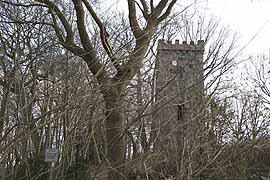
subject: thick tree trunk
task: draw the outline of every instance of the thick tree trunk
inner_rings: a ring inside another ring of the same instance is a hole
[[[106,122],[107,144],[107,151],[110,169],[108,177],[108,180],[119,180],[123,179],[125,152],[124,132],[125,130],[125,116],[123,110],[123,97],[120,97],[119,93],[114,93],[117,91],[111,91],[104,96],[105,100],[106,110]]]
[[[1,103],[0,112],[0,138],[1,140],[4,130],[4,121],[9,117],[5,117],[6,115],[7,106],[9,95],[9,91],[7,90],[6,92],[4,89],[4,92]]]

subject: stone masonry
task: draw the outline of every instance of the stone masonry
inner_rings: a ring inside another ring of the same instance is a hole
[[[156,113],[154,116],[157,129],[157,139],[156,144],[168,157],[172,157],[171,162],[174,164],[178,163],[177,168],[180,174],[185,174],[185,172],[180,172],[179,171],[187,171],[182,167],[187,165],[188,162],[184,162],[182,157],[184,153],[189,153],[195,144],[199,142],[199,130],[202,125],[203,118],[200,117],[201,106],[204,93],[203,59],[204,47],[205,44],[203,40],[200,40],[196,43],[192,41],[189,44],[184,40],[181,45],[177,39],[174,44],[170,41],[166,42],[163,40],[159,40],[157,50],[156,77]]]

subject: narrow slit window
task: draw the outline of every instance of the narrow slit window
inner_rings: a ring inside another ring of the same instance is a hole
[[[179,104],[181,105],[177,105],[177,109],[178,113],[177,111],[178,116],[177,120],[178,118],[178,121],[183,121],[184,119],[184,113],[185,109],[184,111],[185,107],[184,109],[184,104]]]

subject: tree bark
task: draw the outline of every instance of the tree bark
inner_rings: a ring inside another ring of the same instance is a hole
[[[122,105],[123,105],[123,98],[119,92],[115,89],[112,89],[105,93],[104,97],[106,109],[106,127],[107,141],[108,139],[107,146],[107,155],[108,153],[107,160],[109,161],[109,165],[111,169],[109,172],[108,177],[109,180],[113,180],[124,179],[123,171],[124,170],[125,150],[124,133],[125,135],[125,117]]]
[[[0,137],[1,139],[4,131],[4,121],[9,117],[5,117],[6,115],[7,106],[8,102],[9,94],[9,90],[3,90],[4,92],[1,103],[0,112]]]

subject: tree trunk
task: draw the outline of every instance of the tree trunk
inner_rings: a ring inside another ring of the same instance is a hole
[[[108,156],[107,157],[109,161],[111,170],[109,171],[108,180],[117,180],[124,179],[123,176],[124,163],[125,155],[125,144],[124,140],[125,122],[125,117],[122,105],[123,101],[123,97],[121,97],[119,93],[115,90],[114,91],[110,91],[104,96],[106,108],[106,122],[107,144],[107,152]]]
[[[0,140],[4,134],[3,135],[4,129],[4,121],[9,117],[5,117],[6,115],[7,106],[8,102],[9,94],[9,90],[7,90],[9,89],[5,90],[5,87],[3,91],[4,92],[1,103],[0,112]]]

